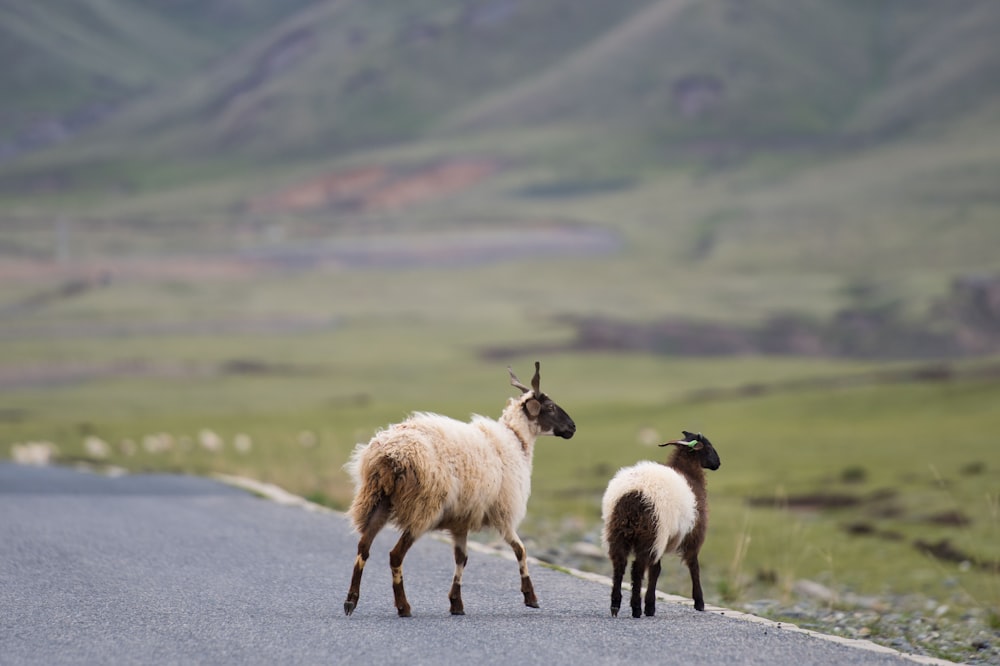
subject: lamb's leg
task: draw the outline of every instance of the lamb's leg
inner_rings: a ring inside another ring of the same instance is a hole
[[[370,555],[370,547],[377,533],[383,528],[387,521],[390,513],[390,508],[388,502],[384,500],[378,503],[368,518],[358,545],[358,552],[355,563],[351,582],[348,594],[344,604],[345,615],[351,615],[358,603],[360,591],[360,583],[365,565]]]
[[[642,616],[641,593],[641,589],[643,577],[647,568],[647,557],[636,553],[636,557],[633,561],[631,572],[632,588],[631,590],[630,603],[633,618],[638,618]]]
[[[647,588],[645,598],[645,603],[644,612],[646,616],[655,616],[655,605],[657,581],[661,571],[661,560],[653,561],[649,566],[648,573]]]
[[[463,532],[453,532],[452,536],[454,545],[454,552],[456,567],[452,586],[449,593],[450,607],[450,611],[452,615],[464,615],[464,610],[463,601],[461,595],[461,587],[463,572],[468,560],[467,551],[467,533]]]
[[[390,565],[392,576],[395,603],[399,617],[410,617],[411,609],[406,597],[403,584],[402,569],[402,562],[407,552],[415,541],[415,537],[408,531],[404,531],[394,547],[390,552]]]
[[[613,583],[611,595],[611,605],[610,609],[613,617],[617,617],[621,605],[622,597],[621,588],[627,564],[628,557],[626,549],[612,546],[609,550],[609,556],[612,562],[613,568]]]
[[[538,608],[539,606],[528,571],[526,551],[519,537],[515,533],[511,532],[504,538],[511,547],[518,563],[521,579],[521,590],[524,597],[524,604],[529,607]]]
[[[697,611],[704,611],[705,607],[700,579],[700,568],[698,560],[698,553],[694,554],[684,558],[689,569],[692,583],[692,597],[694,601],[694,606]]]

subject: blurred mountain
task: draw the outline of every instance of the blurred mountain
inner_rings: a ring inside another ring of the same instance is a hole
[[[259,0],[53,0],[40,3],[4,0],[0,2],[0,57],[5,64],[0,73],[0,158],[8,160],[20,153],[58,143],[111,117],[116,111],[144,95],[152,94],[174,81],[195,73],[269,28],[282,17],[308,4],[303,0],[275,3]]]
[[[130,184],[144,168],[155,168],[181,181],[239,165],[290,164],[427,139],[445,140],[496,135],[501,142],[520,132],[551,128],[578,128],[582,136],[631,142],[641,163],[678,153],[711,158],[759,150],[820,150],[869,145],[954,126],[993,127],[1000,116],[1000,47],[1000,5],[992,0],[801,0],[531,0],[412,0],[407,2],[218,0],[58,0],[30,3],[0,0],[0,84],[6,92],[0,99],[0,190],[30,192],[41,180],[55,189]]]

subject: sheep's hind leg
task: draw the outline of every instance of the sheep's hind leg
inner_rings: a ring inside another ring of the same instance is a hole
[[[387,501],[383,499],[370,514],[358,544],[357,554],[348,595],[344,603],[344,610],[346,615],[351,615],[356,607],[359,599],[361,579],[365,565],[370,555],[370,547],[377,533],[383,528],[387,521],[390,513],[389,505]]]
[[[506,542],[510,545],[517,560],[521,579],[521,589],[524,599],[524,604],[529,607],[535,608],[539,608],[539,604],[537,600],[529,574],[527,564],[527,558],[525,548],[516,533],[512,533],[506,537]]]
[[[461,587],[463,572],[468,560],[467,549],[467,533],[453,533],[454,552],[456,567],[452,586],[449,593],[450,607],[450,611],[452,615],[464,615],[464,607],[461,595]]]
[[[645,603],[644,612],[646,616],[655,616],[655,606],[657,581],[661,571],[661,560],[653,561],[649,566],[648,573],[647,588],[645,598]]]
[[[631,574],[632,590],[631,588],[630,604],[633,618],[640,618],[642,614],[641,593],[642,580],[647,568],[647,559],[637,553],[632,565]]]
[[[406,597],[403,584],[402,569],[402,562],[407,552],[415,541],[415,537],[408,531],[404,531],[394,547],[390,552],[390,566],[392,575],[395,606],[400,617],[411,617],[411,609]]]
[[[609,554],[613,567],[613,583],[611,595],[611,604],[610,608],[612,617],[617,617],[621,606],[622,596],[622,583],[627,566],[628,556],[626,551],[622,549],[613,548]]]

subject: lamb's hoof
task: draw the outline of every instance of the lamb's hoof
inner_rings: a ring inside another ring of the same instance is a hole
[[[399,617],[411,617],[411,611],[409,606],[404,607],[396,609]]]
[[[653,607],[647,606],[644,612],[646,616],[651,617],[655,615],[655,607]]]
[[[461,616],[465,615],[464,609],[453,609],[450,611],[451,615],[457,616]]]
[[[610,610],[611,610],[611,613],[612,617],[617,617],[620,609],[620,607],[614,606],[612,606]]]
[[[528,607],[535,608],[540,608],[540,606],[537,600],[532,600],[528,601],[525,601],[525,605]]]
[[[356,606],[356,602],[349,600],[344,602],[344,609],[345,615],[350,616],[353,612]]]
[[[696,611],[704,611],[705,607],[703,603],[699,604],[697,602],[694,606]]]
[[[633,607],[635,608],[632,608],[632,617],[635,618],[640,618],[642,615],[641,608],[637,607]]]

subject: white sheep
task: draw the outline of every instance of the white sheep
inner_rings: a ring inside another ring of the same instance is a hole
[[[709,440],[700,433],[695,434],[684,431],[685,438],[664,443],[659,446],[674,445],[678,447],[665,465],[646,460],[619,470],[609,483],[602,500],[603,541],[613,565],[613,583],[611,597],[611,615],[617,616],[622,600],[621,587],[629,555],[634,555],[631,573],[632,582],[630,602],[633,618],[642,616],[641,587],[643,578],[648,571],[645,610],[647,617],[655,614],[656,583],[661,569],[661,557],[668,552],[676,552],[688,566],[691,578],[694,607],[700,611],[704,610],[698,555],[705,538],[708,514],[704,467],[715,471],[721,464],[717,453]]]
[[[456,567],[449,597],[451,614],[465,614],[461,593],[462,576],[467,560],[467,533],[489,527],[496,529],[512,549],[518,562],[525,606],[539,607],[528,572],[526,552],[515,530],[524,516],[529,495],[534,442],[539,435],[553,435],[568,439],[575,433],[575,424],[568,414],[541,391],[538,361],[530,389],[522,384],[508,367],[512,385],[523,391],[519,398],[511,398],[497,421],[475,414],[469,423],[430,413],[413,413],[408,419],[376,433],[367,444],[358,444],[345,467],[355,481],[356,492],[348,513],[360,537],[351,583],[343,610],[350,616],[359,601],[360,583],[373,539],[388,521],[402,532],[389,556],[396,610],[401,617],[410,616],[411,610],[403,589],[402,562],[410,546],[428,530],[446,530],[452,534]]]

